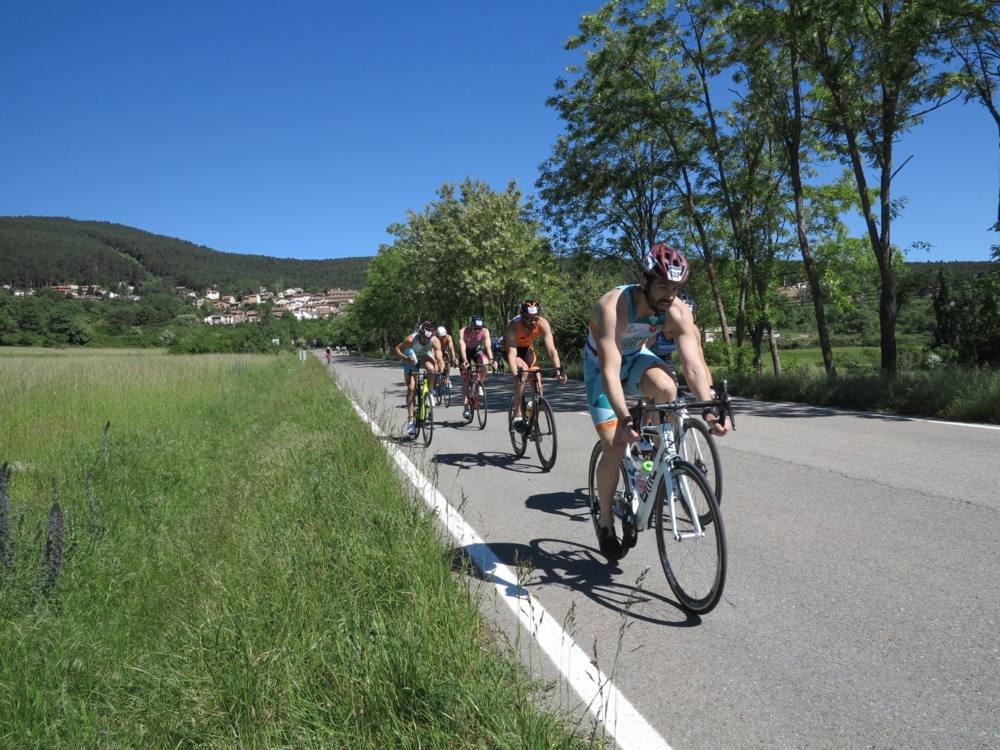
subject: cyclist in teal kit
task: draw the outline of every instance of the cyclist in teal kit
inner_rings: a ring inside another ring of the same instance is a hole
[[[642,259],[642,277],[639,284],[620,286],[605,294],[593,307],[590,328],[584,350],[584,374],[589,410],[603,448],[596,475],[600,509],[600,549],[610,559],[618,559],[622,550],[614,529],[612,502],[620,465],[627,444],[640,438],[628,409],[625,395],[642,396],[657,403],[671,402],[677,399],[677,386],[667,365],[646,346],[647,341],[661,331],[666,340],[673,340],[684,364],[687,383],[697,399],[705,401],[712,399],[711,376],[700,345],[700,333],[694,322],[691,307],[680,298],[678,289],[688,279],[688,264],[680,252],[661,243],[653,246]],[[717,436],[728,432],[711,413],[705,416]]]

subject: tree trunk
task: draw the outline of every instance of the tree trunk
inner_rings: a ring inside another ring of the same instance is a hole
[[[754,353],[753,366],[757,375],[761,375],[763,370],[762,359],[762,339],[765,326],[763,322],[759,322],[754,325],[751,337]]]
[[[769,338],[769,346],[772,362],[773,369],[775,376],[780,378],[783,374],[778,347],[771,322],[768,320],[766,327]]]
[[[747,321],[747,299],[749,279],[748,277],[746,263],[744,262],[741,275],[740,282],[738,302],[738,309],[736,329],[737,343],[737,348],[742,349],[746,341]]]
[[[793,103],[793,116],[791,133],[786,140],[795,207],[796,227],[799,246],[811,292],[824,366],[828,378],[836,376],[827,321],[825,315],[825,303],[818,271],[812,254],[807,231],[801,175],[800,153],[802,122],[803,118],[799,74],[799,62],[795,44],[790,49],[790,57]]]

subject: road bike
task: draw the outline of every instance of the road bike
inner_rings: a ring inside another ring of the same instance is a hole
[[[514,426],[514,396],[512,395],[508,412],[508,426],[512,447],[517,458],[524,457],[529,439],[534,441],[539,460],[544,471],[549,472],[555,464],[557,453],[557,440],[556,427],[553,412],[546,399],[533,390],[536,384],[532,381],[533,393],[529,396],[526,383],[522,396],[520,412],[523,419],[521,424]],[[559,376],[562,372],[561,368],[517,368],[520,377],[530,374],[538,373],[543,375]]]
[[[706,478],[706,471],[680,456],[676,436],[679,422],[683,423],[685,409],[713,409],[722,424],[728,420],[735,430],[734,413],[725,381],[714,400],[706,401],[677,401],[665,404],[638,403],[630,410],[635,425],[640,425],[640,440],[628,446],[619,468],[619,480],[612,502],[613,513],[621,522],[623,555],[636,544],[639,531],[655,528],[660,562],[669,586],[684,609],[697,614],[710,612],[720,600],[725,583],[727,554],[724,525],[716,495]],[[599,440],[592,451],[588,475],[589,504],[595,533],[600,540],[599,505],[596,471],[604,446]],[[644,424],[644,417],[655,414],[660,418],[657,424]]]
[[[415,397],[417,401],[414,407],[414,423],[417,429],[421,433],[424,445],[429,446],[432,440],[434,427],[433,418],[433,400],[429,385],[429,376],[421,367],[416,373]]]
[[[488,364],[480,362],[475,365],[475,372],[468,375],[465,394],[469,409],[466,416],[462,415],[466,424],[470,424],[475,414],[480,430],[484,429],[487,421],[487,394],[485,388],[486,370]]]

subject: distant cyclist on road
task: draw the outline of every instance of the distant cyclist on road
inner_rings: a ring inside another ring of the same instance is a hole
[[[405,429],[409,437],[414,438],[417,432],[414,418],[416,391],[416,374],[419,368],[423,367],[429,375],[429,386],[433,391],[435,374],[443,369],[444,365],[439,339],[435,335],[435,326],[429,321],[424,321],[415,332],[409,335],[396,345],[395,352],[404,362],[403,370],[407,389],[407,421]]]
[[[463,418],[467,420],[471,418],[471,411],[468,399],[468,389],[472,374],[471,361],[473,366],[481,364],[492,364],[494,360],[494,353],[490,331],[485,327],[483,316],[473,315],[470,319],[469,324],[461,329],[459,334],[460,360],[460,369],[463,385]]]
[[[600,510],[600,550],[609,560],[621,557],[622,549],[614,529],[612,503],[621,463],[627,443],[640,439],[628,410],[626,395],[643,395],[651,401],[661,403],[677,400],[677,387],[664,362],[645,346],[647,340],[659,331],[665,339],[674,341],[683,361],[685,379],[698,400],[712,399],[712,378],[700,345],[700,333],[694,322],[691,307],[680,298],[678,289],[688,278],[688,265],[680,251],[662,244],[655,244],[642,259],[642,276],[638,284],[620,286],[603,295],[593,307],[590,328],[584,351],[584,371],[589,411],[604,449],[596,471]],[[716,435],[725,435],[727,429],[710,410],[703,415]]]
[[[554,343],[551,326],[541,314],[541,303],[534,299],[524,301],[520,307],[520,314],[507,323],[505,335],[507,346],[507,362],[514,377],[513,425],[514,429],[523,429],[524,419],[520,412],[522,398],[527,378],[518,374],[518,368],[527,369],[535,366],[537,359],[534,349],[534,342],[541,337],[554,367],[560,369],[559,378],[560,383],[566,383],[566,375],[561,370],[560,359]],[[541,374],[535,373],[532,380],[535,391],[542,396]]]
[[[495,366],[498,372],[503,372],[506,359],[506,347],[504,338],[493,332],[492,339],[492,346]]]
[[[331,360],[332,354],[330,346],[325,346],[325,356],[326,364],[329,365],[331,364]]]
[[[441,345],[443,361],[443,368],[439,382],[443,382],[448,379],[450,372],[450,368],[458,364],[458,361],[452,336],[447,332],[447,328],[443,325],[439,325],[436,330],[435,334]],[[441,400],[436,397],[436,401]]]

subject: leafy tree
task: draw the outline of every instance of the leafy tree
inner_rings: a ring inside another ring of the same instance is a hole
[[[363,344],[388,349],[425,318],[454,327],[473,313],[485,314],[489,325],[495,328],[503,325],[516,301],[529,296],[543,297],[555,279],[555,262],[515,183],[509,184],[504,192],[495,192],[482,182],[467,180],[457,186],[446,183],[438,192],[438,199],[419,212],[410,212],[405,223],[390,226],[396,242],[382,248],[370,265],[366,284],[347,314],[355,330],[367,332]]]
[[[965,13],[960,14],[952,33],[952,50],[961,62],[961,84],[965,92],[966,101],[976,99],[986,107],[1000,132],[1000,102],[997,97],[1000,84],[1000,4],[993,0],[982,3],[974,3],[968,6]],[[1000,195],[998,195],[996,230],[1000,232]]]
[[[902,206],[892,198],[892,181],[899,169],[894,159],[894,145],[900,134],[920,121],[921,116],[946,102],[953,84],[953,75],[939,65],[944,39],[941,22],[953,20],[960,4],[951,0],[886,0],[875,4],[854,0],[802,0],[799,37],[802,57],[816,73],[825,105],[819,111],[831,137],[831,145],[853,171],[871,248],[878,264],[880,287],[879,313],[882,370],[895,371],[897,364],[895,329],[899,305],[891,240],[892,219]],[[872,165],[878,174],[878,192],[871,189],[866,167]]]

